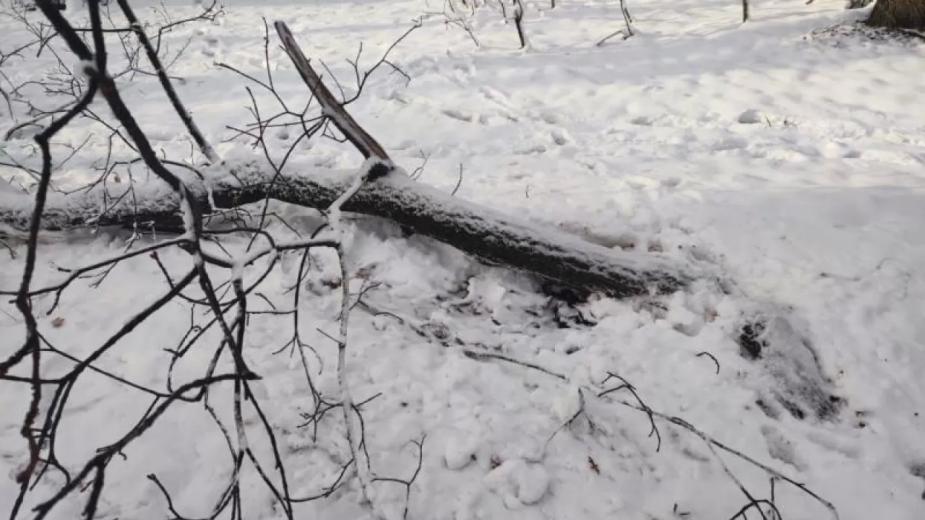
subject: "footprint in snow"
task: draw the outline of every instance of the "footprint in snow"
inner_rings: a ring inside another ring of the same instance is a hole
[[[746,148],[748,143],[745,139],[737,137],[730,136],[717,141],[712,147],[714,151],[728,151]]]
[[[551,132],[551,136],[555,144],[559,146],[563,146],[569,143],[572,139],[566,131],[562,129],[556,129]]]
[[[474,122],[476,119],[476,115],[471,113],[467,113],[454,109],[445,109],[440,111],[445,115],[451,118],[459,120],[465,122]]]
[[[487,99],[496,103],[506,109],[512,110],[513,108],[509,100],[509,96],[500,90],[486,86],[479,87],[479,92]]]
[[[529,146],[525,148],[516,149],[513,153],[520,155],[525,155],[538,154],[545,153],[547,150],[546,146],[541,144]]]

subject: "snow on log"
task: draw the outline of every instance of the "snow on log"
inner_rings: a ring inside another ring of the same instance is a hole
[[[541,278],[585,291],[600,292],[617,297],[669,293],[685,287],[695,277],[685,268],[657,255],[612,250],[551,228],[540,227],[480,205],[464,201],[412,180],[398,169],[367,183],[344,206],[343,210],[384,218],[489,262],[532,273]],[[191,190],[206,215],[220,209],[237,207],[268,198],[310,208],[326,208],[349,187],[351,176],[345,171],[317,170],[272,181],[274,174],[256,163],[226,163],[212,167],[207,184],[190,180]],[[91,226],[128,225],[175,225],[179,220],[179,198],[163,183],[153,182],[135,187],[135,195],[108,201],[97,191],[50,195],[41,226],[49,231]],[[0,221],[15,229],[26,230],[32,211],[32,199],[24,194],[0,192]]]

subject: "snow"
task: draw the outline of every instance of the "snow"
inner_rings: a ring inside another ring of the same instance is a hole
[[[390,56],[412,80],[382,68],[348,110],[407,172],[428,159],[418,182],[449,194],[465,168],[458,197],[633,257],[659,253],[661,260],[724,274],[726,291],[704,281],[670,297],[617,300],[596,296],[574,308],[551,301],[525,275],[477,263],[457,251],[379,220],[343,213],[341,224],[353,292],[374,283],[363,300],[383,315],[357,307],[351,315],[346,366],[354,402],[382,393],[363,407],[372,475],[407,479],[417,465],[415,442],[425,436],[421,474],[411,488],[409,518],[457,519],[624,518],[729,518],[747,502],[699,437],[662,422],[659,452],[645,415],[588,393],[612,371],[629,380],[649,407],[673,415],[804,484],[837,506],[841,519],[919,520],[925,515],[925,322],[921,318],[925,295],[925,48],[918,40],[871,38],[846,25],[864,13],[844,10],[842,0],[767,0],[752,2],[751,21],[740,25],[740,3],[726,0],[630,0],[636,37],[594,44],[623,25],[617,1],[526,2],[530,52],[519,51],[516,32],[487,9],[472,21],[481,49],[462,30],[431,18]],[[263,159],[225,128],[249,122],[244,79],[213,66],[221,60],[264,78],[261,16],[286,21],[314,64],[323,60],[350,87],[357,44],[364,42],[362,65],[370,65],[423,11],[442,8],[435,0],[267,1],[229,0],[220,23],[183,27],[165,36],[172,50],[195,38],[171,70],[180,96],[219,155],[232,163]],[[111,464],[99,518],[164,518],[167,503],[145,475],[155,472],[185,516],[207,516],[232,471],[224,441],[200,405],[179,405]],[[323,492],[350,457],[339,412],[321,422],[317,441],[301,423],[313,404],[298,354],[274,353],[292,336],[292,318],[252,315],[244,357],[263,378],[253,386],[279,434],[294,497]],[[39,328],[51,344],[82,357],[167,289],[157,263],[144,255],[116,266],[96,288],[92,279],[76,281],[50,315],[51,298],[35,300]],[[73,468],[133,426],[150,400],[94,373],[75,388],[58,443],[62,462]],[[342,278],[333,251],[317,250],[303,286],[299,323],[314,384],[327,396],[338,396],[336,338]],[[132,381],[162,389],[171,354],[191,323],[207,320],[179,302],[167,305],[99,361],[100,365]],[[65,277],[56,267],[78,267],[122,252],[126,233],[104,230],[42,236],[34,287],[50,286]],[[191,147],[155,78],[137,76],[122,92],[158,151],[186,161]],[[25,386],[0,381],[0,511],[9,511],[18,488],[12,477],[26,459],[19,429],[29,394]],[[833,419],[795,419],[774,398],[793,373],[807,375],[845,402]],[[288,170],[343,175],[345,187],[366,170],[350,145],[317,139],[300,144]],[[792,347],[755,362],[742,358],[736,338],[743,319],[770,316],[775,344]],[[326,499],[296,505],[297,518],[362,519],[355,480]],[[279,309],[290,309],[300,254],[284,254],[258,290]],[[54,178],[56,188],[71,189],[94,178],[106,138],[91,140]],[[281,49],[272,43],[269,55],[279,92],[297,108],[308,99],[304,85]],[[243,471],[244,518],[283,518],[254,470]],[[774,491],[786,519],[827,519],[825,507],[779,481]],[[248,254],[245,238],[222,239],[236,266],[234,274],[253,284],[273,258]],[[316,212],[273,203],[270,208],[305,234],[301,238],[272,223],[281,244],[304,240],[322,221]],[[0,234],[16,253],[14,259],[0,243],[0,291],[18,288],[25,248],[19,236]],[[20,346],[24,329],[14,304],[0,300],[0,359]],[[370,493],[389,520],[402,518],[404,487],[375,481]],[[61,132],[55,152],[64,156],[91,132],[105,136],[103,127],[81,118]],[[723,460],[754,493],[768,496],[768,475],[725,454]],[[199,377],[212,352],[194,350],[173,369],[174,383]],[[0,165],[0,205],[20,204],[21,196],[6,187],[34,182]],[[567,382],[515,363],[467,358],[462,348],[502,354],[567,376]],[[0,68],[14,82],[42,75],[31,53]],[[34,166],[38,160],[28,135],[4,142],[3,153]],[[166,248],[158,256],[172,274],[189,270],[189,254]],[[167,192],[137,164],[130,173],[143,194]],[[26,38],[11,20],[1,18],[0,50]],[[83,494],[56,508],[53,518],[78,518]],[[62,373],[72,363],[50,354],[42,356],[50,373]],[[251,445],[264,446],[256,417],[246,417]],[[268,138],[275,154],[296,136],[272,133]],[[228,393],[215,391],[213,405],[230,416]],[[188,1],[169,1],[172,16],[192,12]],[[15,125],[0,102],[0,133]],[[29,507],[56,489],[40,484]],[[758,400],[777,409],[776,419],[761,411]],[[267,302],[253,298],[251,310],[269,310]],[[214,184],[222,168],[202,170]],[[219,333],[210,331],[204,345],[217,345]],[[130,151],[115,149],[116,160],[132,159]],[[139,18],[154,19],[148,8],[137,8]],[[209,271],[218,285],[229,274]],[[256,454],[272,467],[262,446]],[[264,107],[271,98],[255,90]]]
[[[445,450],[444,457],[447,468],[451,470],[460,470],[464,468],[476,459],[478,444],[480,440],[477,436],[467,435],[460,435],[456,437],[448,434]]]
[[[738,116],[738,122],[744,124],[756,124],[762,122],[762,114],[758,111],[754,109],[748,109]]]
[[[517,509],[534,504],[540,501],[547,492],[549,485],[549,476],[545,469],[539,464],[530,464],[522,460],[515,459],[504,462],[486,475],[485,480],[486,485],[501,496],[506,507],[510,509]]]

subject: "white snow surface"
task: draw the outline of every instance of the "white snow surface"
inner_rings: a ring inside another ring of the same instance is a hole
[[[707,434],[791,476],[834,504],[843,520],[925,518],[925,133],[925,44],[914,40],[872,39],[849,30],[818,31],[863,16],[832,0],[756,0],[750,23],[740,24],[740,3],[728,0],[630,0],[637,37],[593,45],[623,25],[617,2],[561,0],[553,11],[543,2],[528,2],[529,51],[518,51],[515,31],[487,10],[474,21],[481,49],[462,31],[430,17],[390,57],[411,79],[383,67],[349,110],[407,172],[429,157],[419,181],[450,192],[465,172],[457,196],[611,247],[710,265],[736,284],[732,295],[704,283],[665,298],[620,301],[596,296],[577,308],[595,324],[558,328],[549,298],[521,274],[482,265],[451,248],[369,218],[342,217],[353,291],[377,282],[363,300],[404,320],[355,310],[349,324],[348,378],[357,403],[380,392],[363,410],[373,474],[407,479],[418,464],[415,442],[425,436],[421,473],[410,490],[409,519],[727,519],[748,502],[699,437],[662,422],[659,452],[645,414],[578,394],[614,372],[629,380],[652,409],[682,417]],[[364,42],[363,63],[368,65],[424,11],[442,9],[437,0],[233,1],[217,23],[186,26],[166,37],[177,48],[194,38],[172,69],[181,97],[221,156],[260,158],[225,127],[248,122],[246,80],[213,65],[220,60],[263,78],[262,17],[286,21],[308,56],[326,62],[350,90],[352,74],[346,62]],[[158,474],[184,516],[207,515],[232,471],[224,439],[199,404],[179,404],[110,465],[98,518],[167,518],[167,504],[147,475]],[[318,493],[332,483],[349,456],[339,413],[324,419],[316,442],[300,415],[313,405],[298,357],[280,349],[292,336],[291,318],[260,314],[249,322],[245,358],[263,378],[254,384],[281,442],[293,497]],[[810,343],[844,405],[835,419],[769,417],[755,403],[775,388],[769,371],[739,355],[738,325],[755,310],[781,309]],[[50,343],[80,358],[167,289],[157,264],[143,255],[120,264],[97,286],[78,280],[50,315],[51,296],[35,300],[40,329]],[[73,468],[133,426],[151,398],[90,373],[75,387],[58,442],[59,459]],[[178,301],[165,307],[99,361],[100,366],[138,383],[163,389],[167,364],[192,319],[187,306]],[[305,284],[300,311],[302,335],[319,353],[308,357],[324,395],[336,396],[336,337],[341,277],[334,257],[319,251]],[[56,267],[79,267],[124,250],[126,232],[101,230],[42,236],[34,287],[45,287],[67,276]],[[0,511],[10,511],[27,451],[19,430],[28,402],[28,386],[0,381]],[[186,158],[191,145],[153,78],[139,77],[122,90],[157,149]],[[289,309],[300,255],[287,255],[261,285],[253,309]],[[296,518],[364,519],[355,481],[324,499],[296,505]],[[363,159],[347,145],[318,139],[302,145],[292,165],[357,170]],[[787,520],[828,519],[828,510],[795,488],[777,482],[776,501]],[[91,141],[52,181],[63,188],[87,182],[106,147],[103,139]],[[284,518],[253,469],[242,474],[245,518]],[[297,107],[307,100],[305,86],[275,43],[269,53],[279,91]],[[0,359],[21,346],[25,329],[13,303],[0,301]],[[448,337],[567,375],[567,382],[515,364],[469,359]],[[374,482],[373,499],[389,520],[403,517],[404,488],[393,482]],[[15,259],[0,244],[0,290],[17,289],[26,248],[12,236]],[[768,475],[725,454],[725,463],[757,496],[769,495]],[[198,378],[212,353],[203,348],[174,369],[178,382]],[[308,233],[320,223],[316,212],[275,204],[273,209]],[[0,152],[36,164],[29,132],[18,132]],[[80,118],[56,138],[75,146],[102,127]],[[34,61],[13,59],[1,69],[14,80],[41,74]],[[192,266],[188,253],[167,249],[160,258],[177,277]],[[86,493],[77,493],[50,516],[78,519]],[[0,49],[25,39],[13,22],[0,18]],[[258,456],[273,468],[255,417],[245,417]],[[73,364],[47,353],[44,368],[53,375]],[[254,283],[266,260],[241,270],[245,284]],[[0,166],[0,179],[29,184],[15,169]],[[28,501],[30,508],[56,488],[42,483]],[[230,416],[229,400],[215,391],[215,406]],[[168,2],[177,16],[192,10],[189,2]],[[279,149],[293,136],[281,131],[270,134]],[[247,241],[227,239],[224,247],[243,253]],[[0,133],[14,125],[0,104]],[[133,181],[144,182],[149,175],[136,166]],[[584,405],[584,415],[562,427]]]

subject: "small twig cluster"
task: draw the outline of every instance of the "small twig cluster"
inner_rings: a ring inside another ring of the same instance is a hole
[[[754,511],[764,520],[781,520],[785,517],[777,507],[775,485],[779,482],[786,483],[810,497],[825,507],[834,519],[838,520],[839,516],[835,506],[802,483],[709,435],[682,418],[658,411],[650,407],[642,398],[637,388],[626,379],[615,372],[609,370],[606,377],[595,386],[579,387],[580,406],[577,412],[553,433],[547,441],[547,446],[559,431],[573,424],[581,416],[586,416],[593,430],[596,424],[588,415],[585,395],[591,395],[606,402],[617,404],[644,414],[649,424],[648,436],[656,439],[656,451],[660,451],[662,444],[662,436],[658,423],[666,423],[680,428],[703,440],[714,459],[747,499],[747,503],[731,516],[730,520],[746,520],[748,513]],[[765,472],[770,480],[770,495],[766,498],[759,498],[745,486],[724,460],[721,451]],[[500,360],[510,364],[519,365],[565,382],[570,381],[566,376],[531,362],[517,359],[509,355],[483,352],[471,353],[467,350],[465,354],[472,359],[483,361]],[[622,390],[630,394],[632,402],[613,396]],[[606,386],[614,379],[618,384],[614,386]]]
[[[499,0],[492,2],[485,0],[443,0],[441,11],[426,11],[424,17],[439,17],[443,19],[443,23],[448,27],[456,27],[463,30],[472,41],[476,47],[481,47],[481,43],[476,33],[475,22],[477,14],[485,8],[497,9],[504,23],[513,23],[518,37],[519,48],[523,49],[529,47],[530,43],[527,36],[525,20],[526,14],[526,8],[523,0]],[[549,8],[555,8],[554,0]]]
[[[604,37],[595,44],[599,47],[602,46],[609,40],[616,36],[622,36],[622,39],[625,40],[635,35],[633,28],[633,20],[626,5],[626,0],[620,0],[620,8],[625,24],[625,29],[618,30]]]
[[[441,11],[431,11],[425,12],[424,17],[438,16],[443,18],[444,25],[448,27],[452,26],[462,29],[472,41],[476,47],[481,47],[481,43],[476,35],[473,25],[473,21],[478,10],[485,5],[479,2],[460,0],[459,4],[456,0],[444,0]]]

